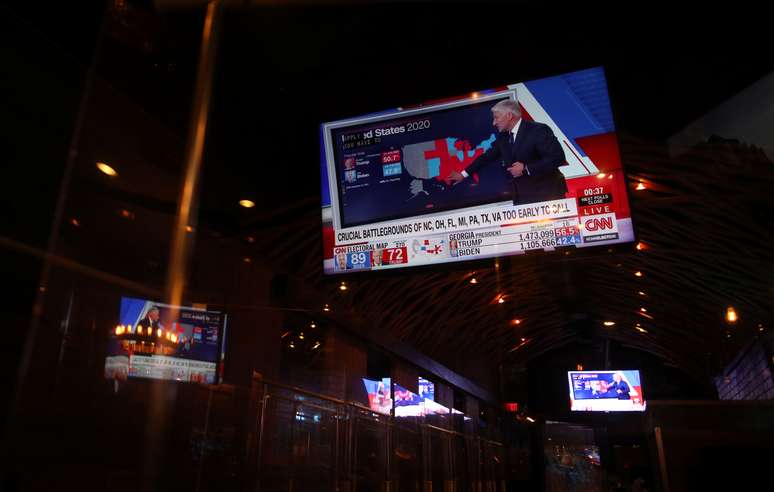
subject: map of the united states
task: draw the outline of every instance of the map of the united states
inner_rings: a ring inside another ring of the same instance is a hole
[[[490,137],[478,144],[474,149],[467,140],[452,138],[439,139],[411,144],[403,147],[403,158],[405,167],[409,174],[418,179],[427,179],[434,178],[440,181],[444,179],[453,171],[461,172],[479,156],[488,150],[495,140],[496,136],[493,132]]]

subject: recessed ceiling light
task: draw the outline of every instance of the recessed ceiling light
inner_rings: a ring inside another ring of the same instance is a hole
[[[118,175],[117,171],[114,168],[107,164],[103,162],[97,162],[96,167],[103,173],[111,177],[117,177]]]

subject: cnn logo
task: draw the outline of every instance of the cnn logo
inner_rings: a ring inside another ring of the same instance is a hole
[[[614,226],[612,217],[606,217],[604,218],[597,218],[589,219],[585,221],[584,226],[587,231],[596,231],[609,229],[613,229]]]

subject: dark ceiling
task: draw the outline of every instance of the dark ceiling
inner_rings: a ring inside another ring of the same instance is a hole
[[[772,262],[766,251],[772,235],[764,210],[771,209],[772,167],[758,152],[722,143],[707,144],[678,159],[668,158],[662,145],[668,136],[772,70],[774,58],[755,55],[769,33],[733,11],[723,19],[705,20],[696,12],[667,14],[651,6],[633,14],[612,6],[542,6],[491,2],[389,4],[228,10],[223,22],[202,185],[200,228],[216,237],[242,241],[250,234],[261,238],[243,247],[278,271],[291,274],[350,312],[356,323],[387,328],[399,338],[454,368],[463,356],[517,366],[567,342],[605,337],[649,352],[699,378],[724,359],[718,354],[731,351],[722,316],[727,304],[745,313],[744,328],[731,335],[736,348],[754,335],[759,323],[767,327],[772,319]],[[353,278],[346,298],[337,291],[337,284],[321,279],[318,126],[320,122],[598,65],[606,68],[627,175],[650,183],[650,190],[631,194],[637,234],[649,247],[641,252],[600,252],[595,257],[540,256],[508,259],[442,271],[420,270],[399,275]],[[108,202],[166,217],[174,212],[176,179],[181,167],[202,21],[201,12],[157,11],[152,2],[125,1],[77,13],[67,7],[41,13],[26,5],[11,8],[19,23],[38,32],[82,70],[95,60],[97,77],[78,161],[82,190],[69,209],[79,214]],[[94,160],[106,155],[117,162],[138,162],[122,184],[107,184],[91,176]],[[239,211],[235,201],[248,195],[259,204],[252,212]],[[725,35],[731,24],[745,27],[740,35]],[[602,328],[603,320],[615,320],[614,328]],[[102,119],[114,109],[122,118]],[[507,296],[503,306],[494,302],[499,295]],[[473,274],[480,281],[475,287],[468,282]],[[122,267],[100,266],[118,273]]]

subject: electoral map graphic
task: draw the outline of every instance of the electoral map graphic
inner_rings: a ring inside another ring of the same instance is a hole
[[[488,150],[497,138],[491,123],[491,106],[498,101],[514,97],[511,91],[477,103],[459,106],[412,118],[398,118],[364,126],[333,131],[338,176],[339,194],[343,225],[350,226],[408,215],[418,215],[446,210],[464,205],[468,206],[507,199],[511,192],[509,175],[502,166],[489,166],[453,190],[443,181],[453,171],[462,172],[479,156]]]
[[[467,140],[454,138],[447,138],[407,145],[403,149],[403,160],[406,170],[410,175],[418,180],[422,180],[434,178],[440,182],[453,171],[460,172],[464,170],[478,157],[489,149],[496,138],[496,134],[492,133],[489,137],[474,148]],[[429,192],[425,190],[414,180],[409,191],[415,196],[423,191],[428,196]],[[473,176],[475,184],[479,182],[477,174]]]

